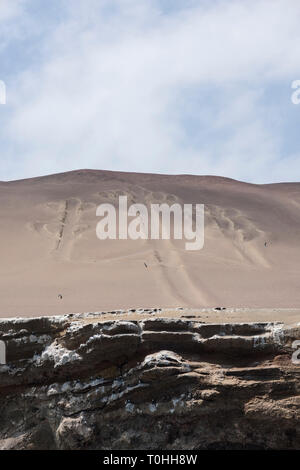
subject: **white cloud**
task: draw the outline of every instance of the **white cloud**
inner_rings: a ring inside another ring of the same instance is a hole
[[[13,89],[12,110],[5,122],[4,137],[9,144],[3,153],[7,157],[1,169],[4,175],[8,157],[11,159],[9,174],[18,177],[85,167],[141,171],[210,173],[257,181],[269,180],[271,167],[273,177],[280,178],[281,171],[276,172],[276,165],[282,165],[280,125],[269,120],[268,105],[264,99],[264,89],[272,83],[285,82],[289,85],[291,77],[296,80],[299,69],[299,54],[296,49],[300,39],[299,19],[300,7],[298,0],[267,0],[192,2],[189,8],[173,9],[169,12],[160,10],[160,1],[118,0],[64,0],[61,4],[66,8],[64,19],[48,31],[41,46],[43,61],[38,65],[28,64],[28,69],[17,77]],[[195,89],[204,99],[199,110],[196,103],[187,111],[184,106],[185,96]],[[188,130],[191,111],[199,121],[194,132],[204,136],[192,142]],[[286,178],[293,179],[300,165],[298,157],[290,157],[289,162],[290,171],[283,172]],[[214,92],[221,96],[216,103]]]
[[[20,10],[22,1],[20,0],[0,0],[0,22],[10,19],[14,17],[20,13]]]
[[[23,6],[24,0],[0,0],[0,52],[6,48],[10,41],[18,36],[18,28],[15,22],[22,15],[23,11]]]

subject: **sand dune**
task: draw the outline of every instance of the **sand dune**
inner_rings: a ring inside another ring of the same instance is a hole
[[[300,307],[300,183],[288,183],[268,185],[253,185],[219,177],[207,176],[174,176],[87,170],[71,172],[24,180],[0,183],[0,213],[1,217],[0,238],[1,261],[0,270],[0,316],[56,314],[71,312],[96,311],[121,308],[159,306],[164,307],[273,307],[279,308]],[[128,203],[205,203],[205,245],[201,251],[186,251],[182,240],[97,240],[96,227],[99,219],[96,215],[96,208],[100,203],[109,202],[117,206],[120,195],[128,195]]]

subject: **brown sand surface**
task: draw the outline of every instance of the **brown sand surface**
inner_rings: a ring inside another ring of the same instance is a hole
[[[300,321],[299,312],[293,309],[300,307],[300,183],[287,183],[268,185],[253,185],[225,178],[209,176],[175,176],[83,170],[37,178],[0,183],[0,249],[1,253],[0,276],[0,317],[49,315],[73,312],[87,312],[144,307],[185,307],[198,309],[206,307],[251,308],[271,321],[287,316]],[[129,203],[205,203],[205,245],[201,251],[186,251],[181,240],[98,240],[96,236],[96,208],[101,203],[108,202],[117,205],[119,195],[127,195]],[[270,314],[257,308],[286,309]]]

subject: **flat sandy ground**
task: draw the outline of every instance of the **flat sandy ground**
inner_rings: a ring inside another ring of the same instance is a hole
[[[33,179],[0,183],[0,317],[49,315],[75,312],[88,312],[145,307],[196,308],[228,307],[226,311],[212,313],[218,321],[226,317],[229,321],[235,315],[246,321],[300,320],[299,312],[291,309],[300,308],[300,183],[265,185],[252,185],[224,178],[205,176],[174,176],[83,170]],[[117,206],[120,195],[127,195],[129,204],[136,203],[180,203],[205,204],[205,243],[202,251],[185,251],[184,241],[172,240],[112,240],[100,241],[96,236],[96,226],[100,219],[95,215],[98,204],[108,202]],[[229,309],[245,307],[255,309],[236,314]],[[262,308],[289,309],[263,311]],[[199,313],[204,319],[212,314]]]
[[[143,320],[154,318],[181,319],[209,323],[246,323],[275,322],[281,322],[287,325],[294,325],[300,323],[300,309],[229,309],[225,311],[216,311],[213,309],[184,309],[180,310],[170,309],[163,309],[155,314],[135,313],[131,313],[114,314],[106,313],[84,320],[89,323],[94,322],[116,320],[124,321]]]

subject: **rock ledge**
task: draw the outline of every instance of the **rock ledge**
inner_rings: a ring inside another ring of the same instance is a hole
[[[97,314],[70,315],[29,319],[0,320],[0,337],[6,344],[7,364],[0,366],[0,384],[1,404],[0,449],[246,449],[300,449],[300,366],[292,362],[293,342],[300,339],[300,324],[286,327],[283,323],[201,323],[194,319],[180,318],[176,319],[160,318],[157,308],[149,318],[138,320],[105,320],[105,315]]]

